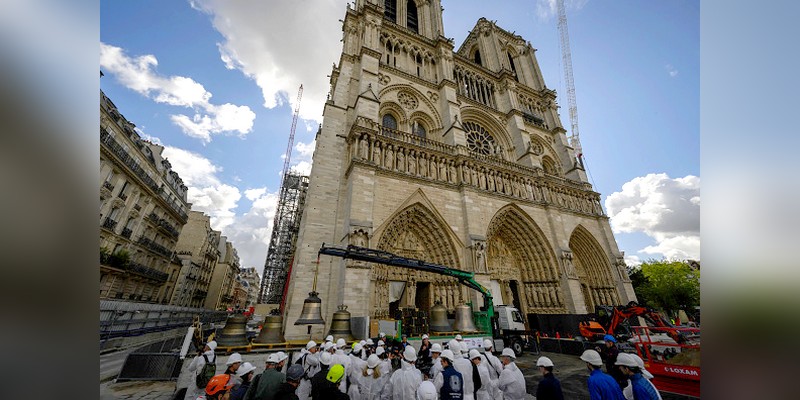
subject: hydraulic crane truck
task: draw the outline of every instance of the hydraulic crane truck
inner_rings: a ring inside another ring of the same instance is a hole
[[[510,306],[494,306],[492,293],[474,279],[474,273],[424,261],[400,256],[384,251],[351,245],[345,248],[332,246],[327,246],[323,243],[318,253],[326,255],[411,269],[453,277],[461,284],[478,291],[482,294],[484,301],[484,307],[479,311],[473,313],[475,325],[480,330],[491,334],[494,340],[502,340],[504,347],[510,347],[519,357],[525,348],[534,346],[535,342],[533,334],[525,329],[523,318],[519,310]]]

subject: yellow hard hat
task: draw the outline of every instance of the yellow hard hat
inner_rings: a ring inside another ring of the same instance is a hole
[[[326,377],[327,380],[335,384],[340,382],[344,374],[344,367],[340,364],[334,364],[329,370]]]

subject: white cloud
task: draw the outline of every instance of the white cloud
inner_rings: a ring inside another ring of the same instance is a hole
[[[678,70],[670,64],[667,64],[665,67],[670,77],[676,77],[678,74]]]
[[[307,144],[302,142],[298,142],[295,146],[295,148],[300,157],[304,160],[310,160],[313,154],[314,150],[316,146],[316,142],[317,141],[313,140]]]
[[[192,7],[211,16],[214,28],[224,37],[224,42],[218,44],[221,59],[227,68],[240,70],[261,88],[265,107],[271,108],[289,101],[294,109],[298,87],[302,83],[304,87],[300,117],[307,120],[322,121],[323,106],[330,86],[327,76],[331,71],[331,65],[338,61],[341,50],[342,29],[338,20],[345,15],[344,2],[329,0],[307,0],[302,2],[289,0],[262,2],[235,2],[220,0],[190,0]],[[314,49],[309,51],[298,53],[297,48]]]
[[[558,10],[557,9],[556,0],[537,0],[536,5],[536,14],[539,19],[543,21],[549,20],[552,17],[557,17]],[[583,8],[589,0],[565,0],[565,8],[568,10],[579,10]]]
[[[211,95],[202,85],[190,78],[181,76],[164,77],[154,72],[158,62],[154,55],[145,55],[133,58],[127,56],[121,48],[101,43],[100,65],[107,71],[114,74],[120,83],[131,89],[151,98],[156,102],[195,109],[195,114],[191,117],[181,114],[171,115],[172,122],[179,126],[185,134],[200,139],[205,143],[211,142],[211,134],[238,132],[240,136],[244,136],[252,130],[255,115],[248,106],[239,106],[227,103],[220,105],[210,104]]]
[[[311,163],[306,161],[302,161],[290,167],[290,171],[306,176],[310,176],[312,164]]]
[[[267,188],[257,188],[244,190],[244,196],[252,202],[250,209],[242,214],[238,214],[236,210],[242,197],[242,191],[234,185],[223,183],[217,175],[222,169],[203,156],[183,149],[166,146],[162,155],[168,158],[173,168],[181,177],[189,188],[187,195],[193,211],[202,211],[211,217],[212,228],[220,231],[235,245],[243,266],[256,267],[260,272],[266,257],[278,196],[277,192],[269,192]]]
[[[613,193],[606,199],[605,205],[609,215],[612,228],[615,233],[643,232],[657,241],[657,245],[647,247],[639,251],[648,254],[661,254],[668,258],[690,258],[699,259],[700,253],[699,225],[700,221],[700,178],[692,175],[673,179],[663,174],[649,174],[643,177],[637,177],[624,184],[621,191]]]
[[[624,260],[627,266],[631,267],[633,266],[637,266],[642,264],[641,258],[635,255],[624,255]]]

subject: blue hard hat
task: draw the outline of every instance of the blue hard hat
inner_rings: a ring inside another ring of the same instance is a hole
[[[611,334],[606,334],[604,337],[604,341],[609,341],[613,343],[616,343],[617,341],[614,336],[610,335]]]

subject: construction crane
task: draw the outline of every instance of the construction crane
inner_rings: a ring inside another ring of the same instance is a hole
[[[583,154],[579,136],[577,106],[574,81],[573,77],[570,46],[564,0],[556,0],[558,15],[558,27],[560,38],[560,43],[567,95],[568,100],[571,129],[570,144],[574,149],[576,154],[578,165],[583,169]]]
[[[303,86],[301,83],[297,96],[289,138],[284,158],[284,162],[281,174],[281,187],[268,251],[258,299],[258,303],[282,303],[288,275],[289,264],[293,255],[294,245],[296,239],[297,223],[297,190],[302,183],[300,177],[289,173],[293,144],[303,90]]]

